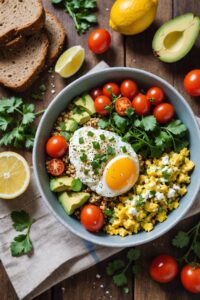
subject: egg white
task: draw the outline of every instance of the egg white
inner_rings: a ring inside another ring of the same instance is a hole
[[[120,195],[124,193],[132,187],[127,187],[121,190],[111,190],[107,185],[105,181],[105,175],[107,170],[112,160],[117,159],[117,158],[128,157],[134,160],[136,166],[139,174],[139,163],[137,155],[130,144],[123,142],[121,137],[114,133],[106,130],[96,129],[92,127],[87,126],[79,129],[74,133],[70,140],[69,147],[69,158],[71,163],[75,168],[76,172],[76,176],[86,185],[93,191],[102,196],[107,197],[114,197]],[[94,159],[94,157],[97,153],[97,150],[93,148],[92,142],[99,142],[101,150],[101,152],[106,153],[108,146],[113,147],[115,151],[115,158],[111,157],[111,160],[108,160],[103,170],[99,174],[95,175],[91,165],[91,163]],[[87,155],[87,162],[82,162],[80,158],[83,152]],[[105,135],[105,140],[101,140],[101,135]],[[83,138],[84,142],[80,144],[80,138]],[[86,168],[88,170],[88,174],[83,173]],[[126,149],[126,153],[123,152],[123,147],[127,148]],[[89,136],[88,133],[93,133],[93,136]]]

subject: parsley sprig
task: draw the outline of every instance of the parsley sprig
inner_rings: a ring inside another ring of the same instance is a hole
[[[36,117],[43,113],[45,111],[41,111],[36,113],[34,104],[27,104],[23,103],[22,98],[12,97],[10,98],[4,98],[0,100],[0,146],[12,146],[16,148],[21,148],[23,147],[29,149],[33,148],[34,139],[36,131],[36,127],[33,123]]]
[[[177,247],[178,249],[187,248],[187,249],[183,256],[177,259],[180,263],[184,262],[188,264],[196,265],[200,266],[199,262],[200,258],[200,222],[199,222],[189,230],[187,231],[179,231],[173,239],[172,242],[173,246]]]
[[[49,0],[54,4],[62,4],[66,13],[68,13],[74,21],[75,27],[78,33],[85,33],[93,24],[97,23],[97,19],[95,13],[94,15],[93,10],[97,7],[97,3],[96,0]]]
[[[108,263],[106,270],[107,275],[111,276],[113,280],[113,283],[118,287],[122,288],[125,293],[128,293],[129,290],[127,286],[128,282],[127,273],[128,269],[131,267],[132,272],[135,276],[140,270],[140,265],[138,264],[138,260],[140,257],[140,250],[136,248],[133,248],[128,251],[126,256],[128,261],[127,263],[120,259],[116,259],[111,262]]]
[[[30,238],[30,231],[32,224],[36,221],[33,219],[31,219],[28,213],[22,210],[23,211],[15,211],[11,213],[11,218],[13,222],[13,227],[14,227],[16,231],[21,232],[25,230],[26,230],[25,234],[21,234],[15,237],[10,246],[11,254],[12,256],[16,257],[22,255],[27,254],[32,252],[33,248],[32,242]]]

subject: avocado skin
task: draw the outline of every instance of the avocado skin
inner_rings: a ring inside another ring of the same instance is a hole
[[[73,214],[75,210],[85,204],[90,197],[90,195],[89,193],[81,192],[62,192],[58,197],[59,201],[67,214],[69,215]]]
[[[75,105],[78,106],[82,107],[91,115],[95,114],[96,112],[94,105],[94,101],[93,100],[89,94],[85,94],[78,98],[74,101]]]

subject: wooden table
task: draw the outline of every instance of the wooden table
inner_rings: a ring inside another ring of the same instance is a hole
[[[183,90],[183,78],[186,72],[194,68],[200,68],[199,52],[200,50],[196,45],[187,57],[175,64],[166,64],[162,63],[152,55],[151,42],[154,34],[159,25],[175,16],[188,12],[192,12],[200,15],[200,0],[160,0],[159,8],[157,18],[153,25],[146,31],[138,36],[128,37],[122,36],[112,31],[112,48],[104,55],[95,56],[91,52],[87,50],[87,38],[88,34],[80,36],[75,31],[72,20],[61,9],[53,8],[49,0],[43,0],[45,7],[54,12],[64,24],[67,34],[67,47],[80,44],[86,48],[86,61],[83,67],[77,75],[80,76],[96,65],[99,61],[104,60],[111,66],[123,66],[140,68],[154,73],[164,78],[174,85],[185,97],[196,115],[200,115],[199,99],[190,98]],[[142,252],[142,257],[141,261],[143,266],[142,273],[135,278],[129,276],[129,281],[130,293],[125,295],[113,285],[111,280],[106,274],[105,270],[106,262],[101,263],[59,284],[35,299],[40,300],[93,300],[104,299],[123,300],[127,299],[144,300],[168,300],[175,299],[180,300],[199,299],[199,295],[192,295],[186,292],[182,287],[178,279],[172,283],[163,285],[157,284],[151,280],[148,274],[148,267],[149,263],[154,256],[161,253],[165,253],[176,254],[170,244],[170,241],[178,229],[184,229],[188,228],[198,220],[200,215],[194,217],[182,222],[171,231],[155,241],[140,247]],[[52,92],[52,84],[55,84],[55,89],[57,94],[69,81],[64,81],[58,76],[52,79],[52,75],[47,72],[40,77],[40,84],[44,82],[48,85],[48,90],[45,95],[43,101],[36,103],[38,109],[47,107],[55,95]],[[17,298],[2,265],[0,265],[0,300],[16,300]],[[109,10],[114,1],[108,0],[98,0],[98,18],[100,27],[108,28]],[[37,82],[28,94],[23,95],[28,99],[29,94],[37,90]],[[21,152],[31,163],[31,154],[26,152]],[[1,88],[1,95],[9,93]],[[123,257],[126,251],[123,251],[118,257]],[[100,274],[101,278],[97,279],[95,274]]]

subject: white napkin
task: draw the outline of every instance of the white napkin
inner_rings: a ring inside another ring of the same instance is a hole
[[[62,226],[55,218],[44,204],[38,191],[33,174],[30,185],[26,192],[18,199],[10,201],[0,201],[0,257],[2,262],[14,288],[17,294],[20,299],[30,299],[41,293],[61,281],[105,259],[121,250],[97,246],[74,235],[67,229]],[[34,255],[15,258],[10,255],[9,245],[16,233],[12,226],[12,222],[10,218],[10,213],[14,210],[26,210],[32,217],[37,220],[31,229],[31,237],[34,247]],[[200,211],[200,194],[199,196],[188,215],[194,215]],[[95,70],[109,67],[103,62],[96,66]]]

